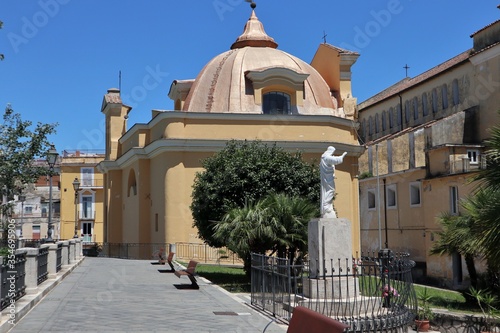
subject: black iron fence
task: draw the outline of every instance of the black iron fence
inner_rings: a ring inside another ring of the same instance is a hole
[[[62,243],[57,243],[56,258],[56,272],[58,272],[61,270],[62,266]]]
[[[237,255],[226,248],[214,248],[205,244],[193,243],[181,243],[172,244],[166,243],[83,243],[83,254],[87,256],[93,256],[143,260],[158,259],[158,254],[162,248],[165,255],[170,251],[175,252],[176,259],[183,260],[195,260],[200,262],[209,263],[240,264],[242,262]]]
[[[343,259],[331,259],[329,263],[307,262],[292,264],[288,259],[252,254],[252,267],[251,300],[252,305],[286,321],[290,319],[294,306],[304,306],[348,324],[350,332],[358,332],[399,331],[406,328],[413,321],[417,307],[417,303],[410,271],[415,264],[406,254],[394,254],[388,250],[376,256],[372,255]],[[318,272],[319,267],[331,267],[328,271]],[[315,271],[311,271],[312,266]]]
[[[431,322],[431,330],[443,333],[466,333],[495,332],[500,332],[500,322],[498,321],[487,323],[485,318],[477,315],[461,315],[449,313],[436,313]],[[414,327],[415,331],[416,327]]]
[[[49,251],[48,247],[41,247],[43,248],[39,248],[39,251],[37,257],[37,261],[38,265],[37,270],[37,286],[46,280],[47,280],[48,276],[48,259]]]
[[[14,301],[25,295],[25,273],[26,251],[15,255],[13,259],[10,257],[3,257],[3,261],[1,264],[1,270],[0,277],[1,275],[0,300],[0,306],[2,310],[8,307]]]

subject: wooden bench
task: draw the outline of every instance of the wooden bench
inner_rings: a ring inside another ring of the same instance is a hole
[[[174,272],[175,275],[180,278],[182,276],[186,276],[190,279],[191,283],[190,287],[194,289],[199,289],[199,287],[195,278],[195,269],[198,263],[198,262],[191,260],[188,265],[186,269],[182,270],[178,270]]]
[[[156,262],[151,262],[152,265],[164,265],[165,263],[164,252],[164,248],[161,248],[157,251],[153,252],[152,256],[153,260],[154,258],[158,258],[158,261]]]
[[[170,272],[172,273],[176,271],[175,270],[173,263],[173,259],[175,254],[174,252],[169,252],[169,254],[166,260],[166,262],[170,267],[172,269],[168,270],[157,270],[163,273]],[[165,260],[164,259],[163,264],[165,264]]]
[[[302,333],[306,332],[323,333],[343,333],[349,326],[345,324],[303,306],[298,306],[294,308],[292,316],[286,333]],[[271,321],[264,329],[263,333],[265,332],[267,328],[272,322]]]

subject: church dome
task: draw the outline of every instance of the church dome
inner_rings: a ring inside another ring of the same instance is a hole
[[[296,57],[277,49],[277,43],[265,33],[263,25],[258,19],[253,10],[250,18],[246,24],[243,33],[233,44],[230,50],[215,57],[202,69],[195,80],[189,83],[189,89],[180,109],[189,112],[240,113],[251,113],[256,114],[263,113],[266,103],[266,97],[270,94],[280,94],[286,96],[288,103],[287,114],[332,114],[335,107],[328,85],[319,73],[310,65]],[[181,81],[174,81],[169,96],[175,88],[176,83]]]

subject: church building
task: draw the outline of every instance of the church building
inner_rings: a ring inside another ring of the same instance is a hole
[[[275,144],[291,152],[302,151],[304,160],[318,164],[322,153],[330,146],[334,146],[337,154],[348,153],[343,162],[336,170],[337,197],[334,204],[338,216],[352,221],[353,252],[360,250],[358,184],[358,157],[364,152],[357,139],[357,123],[356,100],[351,93],[351,67],[360,55],[325,43],[320,45],[310,64],[277,48],[277,42],[266,33],[255,12],[256,5],[252,4],[252,11],[242,33],[229,48],[209,61],[195,79],[173,80],[168,95],[174,102],[175,110],[152,110],[150,122],[127,125],[128,115],[132,108],[122,103],[119,89],[109,89],[104,98],[101,110],[106,120],[106,157],[98,166],[104,177],[105,198],[104,219],[104,241],[118,243],[202,243],[194,227],[190,209],[192,188],[195,174],[202,171],[201,161],[222,149],[229,140],[258,140],[271,145]]]

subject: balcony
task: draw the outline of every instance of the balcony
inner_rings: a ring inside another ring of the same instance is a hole
[[[462,159],[455,160],[450,161],[450,174],[457,174],[462,173],[473,172],[487,168],[486,167],[486,159],[484,158],[479,158],[483,156],[480,156],[475,162],[471,162],[470,158],[464,157],[460,158]]]
[[[104,184],[104,182],[102,178],[86,179],[85,178],[81,180],[80,188],[83,189],[96,189],[103,188]]]
[[[94,210],[83,210],[85,211],[80,211],[78,215],[79,216],[79,220],[95,220],[96,216],[96,211]]]

